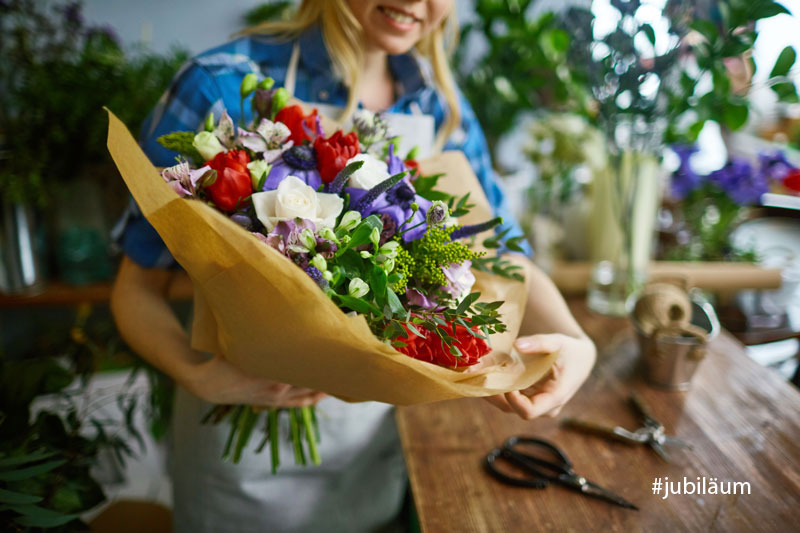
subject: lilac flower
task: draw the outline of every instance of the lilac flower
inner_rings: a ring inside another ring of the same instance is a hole
[[[316,190],[322,185],[322,180],[320,174],[317,169],[316,159],[313,148],[303,145],[299,145],[290,147],[273,166],[268,175],[263,186],[263,191],[273,190],[277,188],[281,181],[290,175],[297,177],[311,187]]]
[[[476,280],[474,275],[471,270],[471,261],[467,260],[461,264],[455,263],[451,264],[449,268],[442,268],[444,275],[447,280],[447,284],[442,289],[451,296],[455,301],[460,301],[469,294]]]
[[[755,172],[750,162],[742,158],[732,158],[725,166],[709,175],[709,181],[717,185],[735,202],[740,205],[748,205],[758,203],[762,195],[769,190],[769,181],[767,175],[761,172]]]
[[[304,229],[309,229],[313,232],[317,231],[314,223],[306,219],[296,218],[291,220],[285,220],[278,222],[273,231],[263,239],[266,243],[291,260],[302,268],[306,268],[309,264],[310,260],[310,254],[308,249],[304,246],[300,236]]]
[[[188,162],[184,161],[170,167],[166,168],[162,171],[161,176],[178,195],[183,198],[194,198],[197,192],[198,184],[210,172],[216,172],[207,165],[199,169],[194,170],[190,169]]]
[[[680,167],[673,173],[671,182],[672,190],[672,196],[679,201],[683,199],[700,185],[703,179],[692,169],[690,162],[691,156],[699,150],[697,146],[693,145],[689,146],[685,145],[674,145],[670,148],[677,154],[680,159]]]
[[[406,296],[409,304],[427,309],[433,309],[437,307],[437,303],[430,299],[419,291],[415,289],[411,288],[406,288]]]
[[[798,169],[788,161],[783,151],[777,151],[771,154],[767,153],[759,153],[760,172],[764,174],[767,180],[780,183],[791,172]]]
[[[378,196],[376,200],[361,210],[363,218],[372,214],[385,215],[391,217],[399,231],[410,230],[403,234],[403,241],[408,242],[421,238],[427,230],[426,215],[432,203],[428,200],[417,195],[408,179],[404,178],[392,188]],[[369,192],[362,189],[346,188],[351,198],[351,206],[355,206]],[[414,212],[411,204],[417,204],[418,210]],[[401,228],[402,224],[413,215],[412,219]]]

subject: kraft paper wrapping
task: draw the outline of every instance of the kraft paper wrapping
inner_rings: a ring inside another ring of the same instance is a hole
[[[145,217],[151,222],[179,264],[184,268],[193,282],[195,311],[191,342],[194,349],[219,354],[251,374],[328,393],[350,401],[379,401],[403,406],[469,396],[484,396],[527,388],[547,374],[557,355],[525,356],[511,349],[518,332],[526,302],[527,288],[523,283],[476,271],[477,282],[474,290],[481,292],[483,301],[506,300],[500,310],[509,331],[491,337],[492,352],[466,371],[444,368],[407,357],[375,338],[362,316],[346,316],[302,270],[280,254],[257,240],[248,232],[203,202],[181,199],[167,185],[121,121],[110,112],[108,148],[122,176]],[[491,209],[465,157],[459,152],[450,152],[422,164],[425,174],[446,172],[439,189],[461,195],[470,192],[475,208],[461,222],[468,224],[490,219]],[[512,258],[522,264],[526,259]]]

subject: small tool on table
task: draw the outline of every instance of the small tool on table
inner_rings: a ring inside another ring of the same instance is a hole
[[[648,444],[666,463],[671,461],[664,448],[664,444],[691,449],[691,445],[686,442],[666,434],[664,425],[650,415],[649,411],[639,396],[634,393],[630,397],[631,403],[640,416],[644,426],[632,431],[619,426],[609,427],[583,420],[572,418],[566,418],[561,421],[561,425],[578,430],[599,434],[628,443],[637,444]]]
[[[539,489],[545,488],[551,483],[556,483],[585,495],[603,500],[625,508],[638,510],[637,507],[623,498],[576,474],[570,461],[560,449],[548,441],[531,437],[513,436],[500,447],[494,449],[485,457],[485,466],[490,475],[502,482],[514,486]],[[497,463],[502,460],[524,473],[518,476],[509,474],[497,467]],[[544,450],[551,458],[547,459],[532,454],[534,449]]]

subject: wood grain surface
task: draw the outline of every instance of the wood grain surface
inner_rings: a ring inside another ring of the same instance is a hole
[[[626,399],[632,390],[639,393],[655,417],[665,424],[668,433],[692,443],[693,451],[668,448],[674,463],[666,464],[652,450],[560,428],[556,419],[541,419],[528,422],[501,412],[478,398],[399,408],[397,416],[415,502],[423,532],[602,531],[800,531],[800,392],[773,372],[749,360],[741,344],[725,332],[712,343],[687,392],[660,391],[645,384],[637,368],[638,350],[627,320],[603,317],[588,312],[582,300],[569,302],[574,314],[599,347],[598,363],[586,384],[560,414],[635,429],[639,424]],[[559,445],[573,462],[577,473],[639,505],[640,511],[626,510],[556,486],[541,490],[508,487],[487,476],[481,462],[488,451],[516,433],[542,437]],[[684,476],[691,481],[704,476],[722,481],[750,482],[750,495],[655,495],[651,489],[655,477],[682,480]]]

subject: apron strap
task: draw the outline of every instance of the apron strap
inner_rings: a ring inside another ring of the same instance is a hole
[[[296,76],[300,50],[299,42],[295,42],[291,54],[285,78],[284,87],[288,92],[290,96],[294,96],[296,81]]]

